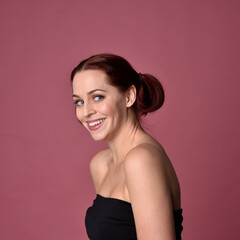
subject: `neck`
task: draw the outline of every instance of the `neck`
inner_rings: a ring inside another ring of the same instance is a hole
[[[113,161],[113,163],[117,165],[121,163],[124,159],[129,150],[136,146],[139,141],[139,136],[145,133],[139,122],[139,121],[136,116],[132,116],[132,117],[127,119],[125,123],[119,128],[119,132],[118,133],[114,138],[107,142],[112,153]]]

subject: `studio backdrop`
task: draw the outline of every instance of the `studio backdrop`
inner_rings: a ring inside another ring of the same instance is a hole
[[[240,20],[239,9],[240,5],[238,0],[147,0],[35,0],[0,0],[0,132],[0,240],[87,240],[84,224],[85,211],[96,197],[89,170],[89,162],[92,156],[101,149],[107,147],[105,143],[94,142],[89,134],[76,119],[70,80],[71,70],[83,59],[97,53],[114,53],[126,58],[138,72],[154,74],[160,80],[165,90],[166,100],[161,109],[143,119],[145,129],[163,145],[174,166],[180,182],[182,192],[183,224],[184,229],[182,236],[184,240],[213,240],[238,239],[239,231],[238,207],[239,201],[240,136],[239,89],[240,85],[239,58],[240,54],[239,45],[240,41],[239,26]]]

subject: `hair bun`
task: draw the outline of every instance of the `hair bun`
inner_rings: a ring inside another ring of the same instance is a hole
[[[153,112],[160,108],[163,105],[165,97],[164,91],[162,86],[160,82],[153,76],[149,74],[143,74],[139,73],[140,79],[141,84],[140,84],[137,95],[137,110],[140,116],[143,115],[147,115],[147,113]]]
[[[133,106],[134,109],[138,117],[142,115],[147,115],[147,113],[152,112],[158,109],[163,105],[164,99],[164,93],[163,88],[161,84],[153,75],[147,74],[137,73],[130,64],[127,60],[119,56],[112,54],[105,53],[92,56],[84,60],[77,66],[73,70],[71,74],[71,78],[72,82],[76,73],[82,71],[90,69],[101,70],[105,72],[109,77],[109,83],[117,88],[124,93],[130,86],[135,85],[137,92],[137,97],[136,101]]]

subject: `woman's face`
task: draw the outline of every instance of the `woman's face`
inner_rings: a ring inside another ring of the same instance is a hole
[[[115,87],[110,85],[107,80],[108,76],[102,71],[98,70],[85,70],[77,73],[76,74],[73,79],[73,99],[76,105],[76,115],[78,119],[83,125],[90,133],[94,140],[98,141],[103,140],[109,141],[113,139],[116,135],[124,126],[124,121],[126,118],[126,98],[125,94],[121,92]]]

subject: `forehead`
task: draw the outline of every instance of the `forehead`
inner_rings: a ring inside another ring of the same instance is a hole
[[[99,87],[106,88],[112,88],[114,87],[109,84],[107,74],[100,70],[83,70],[85,71],[77,72],[73,79],[73,84],[72,82],[73,88],[73,89],[86,91],[91,90],[94,88],[101,88]]]

